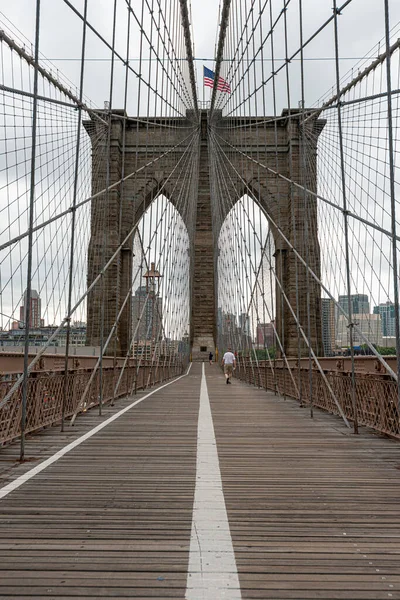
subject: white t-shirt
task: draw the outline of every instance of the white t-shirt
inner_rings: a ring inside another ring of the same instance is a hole
[[[231,364],[233,365],[235,360],[236,360],[234,355],[233,353],[228,351],[228,352],[225,353],[223,357],[224,364],[229,365],[227,364]]]

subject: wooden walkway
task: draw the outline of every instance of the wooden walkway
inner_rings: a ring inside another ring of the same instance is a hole
[[[0,598],[19,599],[175,598],[241,598],[310,600],[315,599],[400,599],[400,444],[365,431],[355,437],[338,418],[316,411],[314,420],[295,403],[235,381],[228,387],[218,367],[206,365],[205,369],[224,495],[240,590],[215,592],[207,591],[208,579],[204,577],[204,590],[197,596],[187,592],[188,571],[196,481],[196,466],[201,365],[194,364],[189,375],[157,391],[0,500]],[[61,434],[54,427],[28,439],[27,450],[33,461],[18,465],[16,444],[0,450],[0,488],[4,486],[137,399],[146,396],[145,392],[106,408],[101,418],[93,411],[79,418],[76,426]]]

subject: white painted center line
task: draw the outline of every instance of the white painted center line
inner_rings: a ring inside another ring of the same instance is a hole
[[[197,467],[195,492],[193,512],[189,562],[186,593],[185,598],[189,600],[219,600],[224,598],[230,600],[238,600],[242,598],[222,486],[218,455],[203,362],[200,396],[200,405],[198,423]]]

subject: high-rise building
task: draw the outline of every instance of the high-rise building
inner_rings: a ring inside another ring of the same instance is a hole
[[[218,308],[218,319],[219,337],[219,341],[220,347],[225,348],[229,347],[236,348],[240,342],[238,334],[238,330],[237,319],[236,315],[232,313],[226,313]]]
[[[358,327],[353,329],[353,345],[356,346],[365,344],[365,337],[371,344],[382,345],[382,333],[381,318],[379,314],[364,314],[353,314],[353,321]],[[343,347],[349,347],[350,343],[350,337],[347,317],[343,315],[339,315],[338,319],[336,336],[338,346]],[[359,332],[363,334],[361,336]]]
[[[232,313],[223,313],[222,318],[223,316],[223,320],[222,325],[224,333],[231,333],[235,332],[236,334],[237,324],[236,315]]]
[[[41,317],[41,300],[37,291],[32,289],[30,299],[30,312],[29,327],[36,329],[40,328],[42,320]],[[25,326],[26,320],[27,290],[25,292],[23,298],[23,304],[20,308],[20,320]]]
[[[239,316],[239,326],[241,330],[242,335],[249,336],[250,334],[250,319],[248,314],[246,313],[241,313]]]
[[[379,314],[381,318],[382,326],[382,335],[386,337],[396,337],[395,320],[395,307],[393,302],[389,301],[388,302],[379,304],[379,305],[374,307],[373,312],[375,314]]]
[[[370,312],[370,308],[368,296],[364,294],[351,294],[350,297],[352,314],[363,315],[368,315]],[[342,308],[346,315],[348,314],[348,295],[340,295],[338,303],[341,308]]]
[[[217,328],[220,333],[222,331],[223,315],[222,308],[220,307],[218,307],[217,312]]]
[[[322,334],[322,338],[325,356],[330,356],[334,355],[336,347],[336,339],[335,316],[335,302],[329,298],[322,298],[321,301]]]
[[[136,291],[132,299],[132,317],[133,331],[137,330],[135,335],[135,339],[141,341],[149,340],[158,341],[162,339],[162,300],[154,290],[149,290],[144,286],[140,286]]]

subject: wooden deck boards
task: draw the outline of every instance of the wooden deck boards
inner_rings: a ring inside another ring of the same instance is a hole
[[[243,598],[281,599],[293,598],[297,600],[347,598],[400,598],[400,445],[396,442],[375,436],[364,430],[359,437],[351,434],[336,418],[318,411],[312,421],[307,409],[301,409],[295,402],[277,397],[272,394],[240,386],[236,383],[227,387],[219,376],[208,377],[208,388],[212,409],[226,503],[240,579]]]
[[[0,502],[1,519],[0,532],[0,598],[61,598],[66,597],[89,598],[183,598],[185,593],[195,477],[198,398],[192,388],[201,381],[184,378],[147,399],[32,479]],[[98,418],[88,416],[97,423]]]
[[[317,411],[314,420],[293,401],[284,399],[235,381],[228,387],[218,368],[205,366],[225,498],[243,598],[312,600],[317,599],[400,599],[400,444],[363,430],[360,436],[353,436],[337,418]],[[0,501],[0,597],[13,599],[52,598],[62,599],[124,598],[183,599],[185,595],[195,480],[197,424],[200,384],[200,365],[194,365],[190,375],[159,391]],[[28,439],[27,453],[37,459],[19,466],[15,461],[18,450],[16,444],[0,451],[0,480],[1,486],[131,402],[125,399],[113,407],[105,407],[105,417],[98,417],[94,410],[79,418],[75,429],[68,429],[62,437],[54,427]]]

